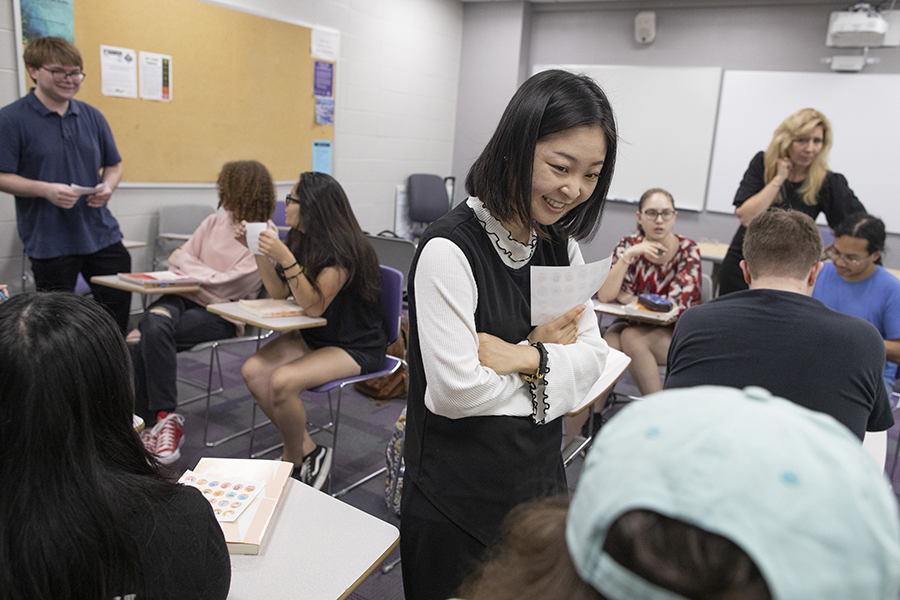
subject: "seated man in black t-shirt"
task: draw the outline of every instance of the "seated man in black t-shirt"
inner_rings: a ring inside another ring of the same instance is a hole
[[[878,331],[864,320],[836,312],[810,297],[821,267],[822,241],[813,219],[798,211],[771,210],[755,218],[748,228],[743,245],[742,272],[751,289],[732,293],[686,311],[677,322],[668,355],[665,389],[700,385],[759,386],[812,410],[830,414],[862,440],[866,431],[883,431],[894,425],[882,373],[886,353]]]

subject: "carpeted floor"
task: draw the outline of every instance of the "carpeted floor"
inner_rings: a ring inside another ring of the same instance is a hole
[[[332,489],[336,490],[385,465],[384,451],[398,417],[405,404],[405,399],[375,402],[351,390],[344,395],[341,414],[339,442],[333,469]],[[250,426],[252,399],[240,375],[240,368],[246,358],[255,351],[255,343],[229,346],[219,351],[225,380],[225,392],[212,398],[208,438],[213,440]],[[242,436],[214,448],[208,448],[203,444],[205,400],[178,407],[185,418],[185,439],[181,459],[172,465],[177,473],[194,466],[203,456],[247,458],[249,451],[249,435]],[[403,598],[401,563],[384,574],[379,567],[348,597],[352,600],[399,600]],[[384,502],[384,477],[380,476],[345,495],[342,500],[368,513],[398,526],[400,520],[390,513]],[[179,375],[205,383],[208,374],[209,354],[205,353],[179,353]],[[327,400],[325,394],[305,394],[304,398],[311,422],[328,421]],[[257,430],[254,441],[254,453],[281,441],[272,425]],[[577,457],[568,470],[570,489],[574,490],[583,461]],[[890,470],[900,424],[889,432],[887,469]],[[637,393],[627,373],[616,389],[627,394]],[[195,388],[179,382],[179,399],[185,399],[200,392]],[[399,550],[394,550],[382,566],[392,564],[399,556]],[[280,449],[261,457],[275,459],[280,456]],[[320,434],[327,445],[331,443],[329,434]],[[257,412],[257,420],[263,419],[262,413]]]

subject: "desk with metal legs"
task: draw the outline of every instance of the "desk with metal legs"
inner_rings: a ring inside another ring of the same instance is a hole
[[[269,330],[281,332],[293,330],[320,327],[327,323],[327,319],[304,316],[261,317],[253,314],[241,308],[239,302],[229,302],[208,305],[207,310],[222,317],[243,322],[258,327],[257,346],[258,352],[263,330]],[[252,410],[251,427],[232,434],[214,442],[207,442],[207,446],[213,447],[240,436],[250,433],[250,457],[254,458],[265,453],[265,451],[256,455],[252,452],[255,429],[271,423],[267,420],[257,425],[255,421],[256,417],[256,404],[254,400]]]

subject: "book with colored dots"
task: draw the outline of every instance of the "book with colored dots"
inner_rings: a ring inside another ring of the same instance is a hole
[[[199,488],[210,501],[225,537],[230,554],[257,554],[266,534],[293,468],[292,463],[282,461],[218,458],[202,458],[194,469],[185,473],[179,482]]]

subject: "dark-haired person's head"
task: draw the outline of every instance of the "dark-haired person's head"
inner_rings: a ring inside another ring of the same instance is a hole
[[[0,452],[27,456],[36,468],[42,460],[62,465],[71,461],[73,465],[98,459],[115,463],[129,464],[125,457],[143,456],[142,447],[132,430],[133,394],[130,359],[122,336],[107,310],[92,300],[68,293],[23,293],[0,305],[0,362],[3,366],[3,376],[0,380],[0,436],[4,441]]]
[[[0,588],[12,597],[109,598],[134,587],[140,572],[136,542],[128,536],[127,523],[135,516],[124,509],[127,488],[144,500],[162,497],[170,488],[133,429],[133,395],[130,359],[120,332],[108,311],[92,300],[64,292],[18,294],[0,306],[0,480],[14,483],[0,489],[0,529],[4,550],[0,552]]]
[[[559,70],[548,70],[534,75],[521,86],[510,100],[492,137],[469,171],[466,180],[467,194],[478,197],[498,220],[507,223],[517,223],[530,227],[535,221],[535,205],[540,199],[534,199],[535,162],[538,145],[578,131],[598,132],[587,155],[600,154],[599,159],[590,175],[589,188],[577,205],[553,220],[565,233],[579,239],[586,239],[593,235],[600,220],[614,170],[618,142],[615,118],[607,96],[591,78]],[[567,165],[559,164],[558,168],[563,171]]]
[[[276,202],[274,183],[266,167],[259,162],[254,160],[228,162],[223,166],[217,180],[217,189],[220,201],[218,206],[232,213],[235,221],[264,222],[273,216]]]
[[[772,277],[806,281],[814,270],[817,274],[823,248],[821,236],[813,220],[807,215],[799,211],[776,209],[770,209],[754,219],[747,228],[743,244],[744,263],[749,274],[754,280],[766,277]]]
[[[881,265],[885,246],[886,234],[884,222],[880,219],[864,212],[859,212],[847,216],[834,230],[835,239],[831,247],[826,250],[826,255],[833,261],[835,269],[842,278],[852,282],[864,280],[876,270],[877,265]]]
[[[286,202],[286,222],[292,228],[285,242],[307,271],[307,277],[318,293],[316,279],[323,268],[338,265],[347,270],[349,284],[369,306],[380,311],[381,297],[381,279],[377,255],[359,225],[346,194],[339,182],[329,175],[317,172],[303,172]]]

